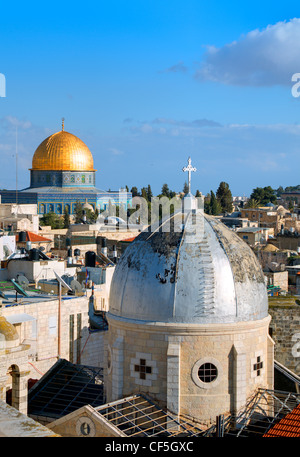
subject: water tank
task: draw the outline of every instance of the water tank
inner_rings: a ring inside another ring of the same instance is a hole
[[[40,260],[39,259],[39,250],[35,248],[34,248],[29,251],[29,260],[34,261]]]
[[[85,266],[88,267],[95,267],[96,265],[96,256],[95,252],[91,251],[87,251],[85,255]]]
[[[26,242],[26,238],[27,232],[25,231],[20,231],[19,234],[19,242]]]

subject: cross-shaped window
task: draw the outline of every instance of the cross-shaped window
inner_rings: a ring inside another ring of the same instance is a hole
[[[263,367],[263,362],[261,360],[260,356],[257,357],[257,361],[253,366],[253,370],[256,371],[258,377],[259,375],[260,377],[260,371]]]
[[[146,374],[151,374],[152,372],[152,367],[146,365],[146,360],[144,359],[140,359],[140,363],[139,365],[135,365],[134,370],[135,368],[135,372],[139,372],[139,375],[140,379],[146,379]]]

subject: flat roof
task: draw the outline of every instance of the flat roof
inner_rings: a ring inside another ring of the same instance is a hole
[[[25,291],[28,296],[28,298],[18,293],[17,294],[17,302],[16,299],[16,291],[10,281],[0,281],[0,289],[6,297],[2,299],[2,305],[5,307],[29,304],[43,302],[54,301],[58,300],[58,295],[44,292],[37,289],[33,286],[29,287]],[[78,299],[80,297],[76,295],[62,295],[62,300]]]
[[[237,232],[258,232],[268,230],[271,228],[263,227],[244,227],[246,228],[241,228],[237,229]]]

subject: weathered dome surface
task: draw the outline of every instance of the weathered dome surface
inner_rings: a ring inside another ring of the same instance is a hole
[[[190,212],[183,227],[181,215],[177,214],[170,218],[174,230],[164,231],[166,224],[161,225],[155,230],[142,232],[128,247],[121,257],[116,267],[111,285],[109,313],[124,318],[156,322],[197,324],[218,323],[227,323],[263,319],[268,315],[268,302],[263,273],[257,260],[250,247],[231,230],[217,220],[198,211],[196,216]],[[192,225],[197,218],[196,225]]]
[[[94,166],[92,153],[82,140],[70,133],[63,130],[62,131],[55,133],[47,138],[39,145],[34,154],[32,162],[32,170],[51,170],[74,171],[94,171]]]

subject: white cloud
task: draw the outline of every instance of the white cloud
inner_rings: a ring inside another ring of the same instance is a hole
[[[8,115],[9,116],[5,116],[1,121],[6,127],[11,126],[17,127],[23,129],[28,129],[32,127],[32,123],[29,121],[23,121],[15,117]]]
[[[207,47],[203,62],[196,74],[196,78],[203,81],[204,80],[219,82],[230,85],[249,86],[265,86],[282,85],[286,86],[291,85],[291,78],[294,73],[300,72],[300,18],[294,18],[289,21],[279,22],[274,25],[268,25],[265,29],[261,30],[256,29],[241,37],[238,40],[219,48],[212,46]]]
[[[186,73],[188,69],[187,68],[181,60],[180,62],[179,62],[164,70],[159,72],[160,73]]]
[[[115,148],[110,148],[109,151],[111,154],[116,155],[122,155],[123,153],[124,152],[119,149]]]

